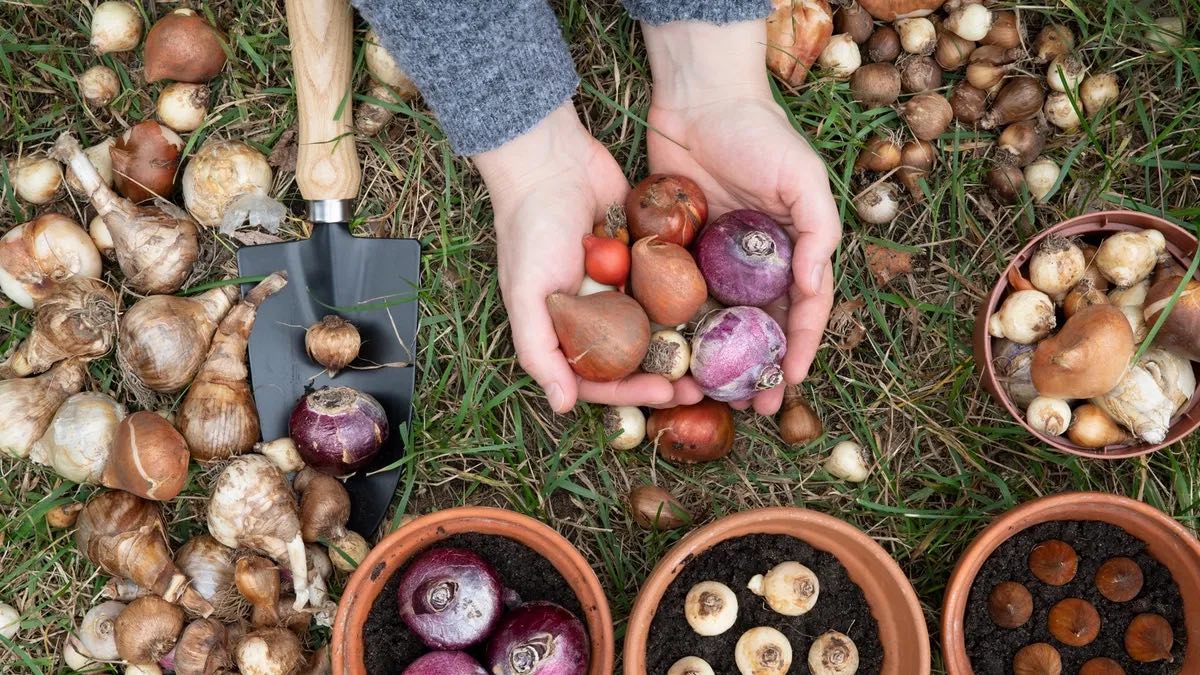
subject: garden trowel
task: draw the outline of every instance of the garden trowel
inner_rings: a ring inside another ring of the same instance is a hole
[[[254,277],[285,269],[290,283],[270,302],[262,304],[250,338],[250,372],[264,440],[287,436],[290,412],[307,390],[324,386],[349,386],[374,396],[386,408],[390,436],[376,459],[345,481],[352,503],[350,528],[369,538],[383,520],[399,480],[398,462],[405,453],[401,430],[410,420],[415,370],[420,251],[416,240],[355,237],[349,227],[360,182],[360,169],[351,121],[352,14],[347,0],[286,0],[298,113],[299,143],[295,180],[308,207],[312,236],[306,240],[242,247],[237,254],[241,276]],[[331,313],[354,323],[363,338],[359,358],[332,378],[305,353],[305,329]]]

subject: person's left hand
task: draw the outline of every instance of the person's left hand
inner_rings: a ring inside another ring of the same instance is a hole
[[[770,94],[764,68],[765,30],[760,21],[719,26],[686,23],[644,28],[655,78],[655,89],[649,114],[648,151],[651,172],[683,175],[697,182],[708,198],[710,220],[728,211],[747,207],[766,213],[783,225],[794,243],[793,268],[794,283],[788,295],[767,309],[785,329],[789,346],[783,363],[786,383],[797,384],[806,376],[820,343],[833,301],[832,257],[841,237],[841,223],[822,160],[794,128]],[[752,405],[760,414],[772,414],[780,408],[783,386],[756,395]],[[741,401],[734,406],[745,409],[750,403]]]

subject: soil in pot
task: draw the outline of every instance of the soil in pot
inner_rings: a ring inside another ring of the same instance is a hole
[[[1187,647],[1182,600],[1178,587],[1169,570],[1148,553],[1145,543],[1117,526],[1098,521],[1055,521],[1028,528],[1003,543],[983,565],[972,586],[965,619],[966,648],[974,671],[980,674],[1012,673],[1013,658],[1021,648],[1033,643],[1047,642],[1060,652],[1063,673],[1076,673],[1085,662],[1098,656],[1113,659],[1130,675],[1176,675]],[[1129,657],[1124,647],[1124,634],[1132,619],[1142,613],[1161,614],[1174,628],[1173,662],[1140,663]],[[1068,646],[1054,637],[1048,628],[1050,610],[1059,602],[1070,598],[1082,599],[1094,606],[1100,617],[1099,634],[1085,646]],[[1077,569],[1069,582],[1056,586],[1042,582],[1030,569],[1030,554],[1036,545],[1051,540],[1060,540],[1070,545],[1076,553]],[[1020,583],[1029,590],[1033,600],[1032,615],[1023,625],[1009,630],[998,626],[989,614],[988,603],[991,592],[998,584],[1009,581]],[[1135,561],[1143,576],[1142,589],[1133,599],[1125,602],[1112,602],[1100,592],[1095,581],[1098,569],[1107,561],[1116,557],[1126,557]]]
[[[649,630],[646,660],[649,675],[665,675],[676,661],[687,656],[697,656],[709,663],[716,673],[733,674],[739,672],[735,663],[735,645],[743,633],[758,626],[772,627],[783,633],[792,646],[793,658],[789,674],[808,675],[807,656],[814,639],[829,630],[839,631],[854,640],[861,658],[857,675],[872,675],[880,672],[884,656],[878,634],[878,627],[862,591],[849,577],[845,569],[835,556],[791,536],[759,534],[726,540],[691,559],[665,591]],[[812,570],[819,580],[818,600],[810,611],[800,616],[785,616],[776,612],[746,587],[751,578],[787,561],[796,561]],[[703,581],[719,581],[732,589],[737,596],[739,610],[736,623],[721,635],[703,638],[691,628],[684,614],[685,598],[692,586]]]
[[[440,541],[431,548],[456,547],[475,552],[495,568],[506,587],[516,592],[523,602],[540,600],[556,603],[583,620],[584,614],[577,597],[567,581],[548,560],[522,543],[500,536],[475,534],[454,535]],[[393,574],[372,606],[363,630],[364,662],[368,675],[397,675],[416,658],[430,651],[408,628],[399,617],[397,591],[402,573],[407,566],[401,566]],[[482,660],[483,645],[469,652]]]

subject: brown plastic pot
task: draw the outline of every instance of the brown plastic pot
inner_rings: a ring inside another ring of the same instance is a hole
[[[604,591],[591,567],[574,546],[555,530],[534,519],[508,510],[484,507],[462,507],[441,511],[417,518],[392,532],[371,551],[349,580],[338,607],[331,640],[333,673],[340,675],[360,675],[365,673],[362,633],[372,605],[392,575],[416,554],[450,536],[469,533],[500,536],[518,541],[546,558],[562,575],[576,594],[584,613],[583,619],[589,633],[591,658],[588,675],[609,675],[613,672],[615,655],[612,619]]]
[[[928,675],[931,670],[929,634],[920,603],[910,582],[895,560],[876,542],[854,526],[834,517],[806,509],[779,507],[746,511],[725,517],[685,536],[656,566],[638,594],[630,619],[624,645],[624,675],[646,675],[646,656],[648,632],[663,595],[690,560],[725,540],[755,534],[788,535],[834,555],[845,568],[849,576],[862,590],[878,624],[879,638],[885,652],[881,675]]]
[[[1164,513],[1142,502],[1120,496],[1094,492],[1072,492],[1036,499],[1007,512],[980,533],[962,556],[951,577],[945,595],[942,616],[942,648],[947,675],[975,675],[966,652],[964,622],[968,598],[978,572],[995,550],[1011,537],[1028,528],[1050,521],[1101,521],[1119,527],[1147,544],[1147,551],[1169,569],[1178,585],[1182,597],[1187,635],[1187,651],[1177,673],[1200,673],[1200,542],[1186,529]]]
[[[1148,454],[1178,441],[1200,427],[1200,385],[1194,394],[1187,410],[1175,421],[1163,442],[1158,444],[1139,443],[1130,445],[1087,448],[1073,444],[1065,437],[1050,436],[1033,429],[1025,420],[1025,414],[1011,400],[997,378],[993,364],[992,341],[988,328],[992,314],[998,310],[1009,289],[1008,274],[1024,267],[1042,240],[1053,234],[1068,237],[1086,237],[1132,230],[1151,229],[1161,232],[1166,240],[1167,251],[1186,267],[1197,252],[1197,238],[1169,221],[1151,215],[1130,211],[1106,211],[1082,215],[1055,225],[1028,242],[1012,260],[977,312],[974,330],[974,358],[984,386],[1020,425],[1040,441],[1065,453],[1097,459],[1121,459]],[[1200,382],[1200,364],[1193,365]]]

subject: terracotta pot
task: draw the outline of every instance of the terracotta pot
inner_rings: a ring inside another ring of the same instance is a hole
[[[1167,251],[1186,268],[1197,251],[1197,238],[1187,231],[1161,218],[1131,211],[1106,211],[1087,214],[1067,220],[1046,230],[1028,242],[1012,260],[977,312],[974,330],[974,358],[984,386],[1020,425],[1040,441],[1065,453],[1097,459],[1120,459],[1148,454],[1176,442],[1200,427],[1200,386],[1194,394],[1188,408],[1174,423],[1164,441],[1158,445],[1142,443],[1093,449],[1075,445],[1067,438],[1050,436],[1034,429],[1026,423],[1024,411],[1015,406],[999,382],[993,366],[992,339],[988,331],[990,318],[1008,294],[1010,272],[1024,267],[1042,240],[1053,234],[1068,237],[1111,234],[1116,232],[1143,229],[1159,230],[1167,240]],[[1200,364],[1194,365],[1200,382]]]
[[[441,511],[415,519],[390,534],[372,550],[349,580],[338,607],[331,640],[333,673],[340,675],[357,675],[365,673],[362,632],[372,605],[393,573],[416,554],[450,536],[469,533],[503,536],[521,543],[545,557],[561,574],[577,595],[584,614],[583,619],[590,637],[591,661],[587,675],[610,675],[614,667],[614,643],[612,619],[603,588],[589,564],[567,539],[548,526],[534,519],[508,510],[483,507],[462,507]]]
[[[849,576],[862,590],[878,624],[879,638],[885,652],[881,675],[927,675],[931,671],[929,634],[920,603],[910,582],[899,566],[879,544],[852,525],[834,517],[806,509],[781,507],[752,510],[728,516],[688,534],[659,562],[639,592],[631,615],[624,645],[624,675],[646,675],[647,635],[660,601],[669,586],[691,559],[725,540],[753,534],[772,534],[792,536],[835,556],[847,570]]]
[[[1022,505],[1001,516],[979,534],[960,559],[950,579],[945,596],[942,614],[942,643],[944,662],[948,675],[974,675],[966,652],[964,618],[970,590],[981,567],[996,549],[1011,537],[1028,528],[1050,521],[1102,521],[1119,527],[1147,544],[1148,552],[1169,569],[1178,585],[1182,597],[1187,635],[1187,651],[1177,673],[1200,673],[1200,542],[1186,529],[1164,513],[1142,502],[1121,496],[1092,492],[1072,492],[1040,498]]]

